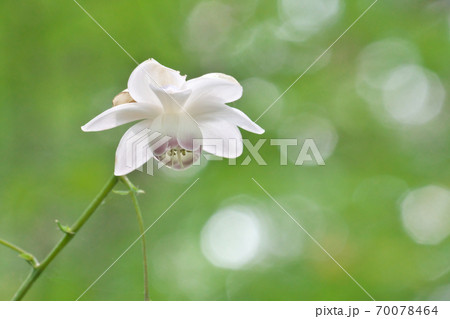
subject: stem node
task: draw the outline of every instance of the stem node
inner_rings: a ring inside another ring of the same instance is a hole
[[[39,263],[37,259],[34,255],[15,245],[5,240],[1,239],[0,240],[0,244],[1,244],[19,253],[19,257],[25,260],[34,268],[38,268],[40,264]]]
[[[55,222],[60,230],[64,233],[70,235],[75,235],[75,231],[74,233],[70,227],[66,225],[62,225],[59,221],[59,220],[56,219]]]
[[[57,220],[56,222],[59,228],[63,231],[64,235],[44,260],[39,264],[35,258],[33,269],[14,295],[12,300],[22,300],[25,295],[46,268],[71,240],[77,232],[87,221],[100,205],[117,183],[118,179],[116,176],[112,176],[100,192],[94,199],[78,219],[71,227],[63,226]],[[16,246],[0,239],[0,243],[5,245],[18,252],[25,255],[21,257],[29,261],[29,254]]]

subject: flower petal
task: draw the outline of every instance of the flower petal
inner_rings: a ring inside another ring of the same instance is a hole
[[[159,155],[163,154],[166,150],[168,146],[168,141],[163,141],[159,142],[155,142],[150,145],[151,149],[154,155]],[[162,121],[163,115],[161,115],[156,118],[153,121],[150,127],[151,132],[156,132],[160,134],[163,139],[165,137],[164,136],[162,132]]]
[[[164,109],[166,113],[170,113],[185,112],[183,106],[191,94],[191,90],[174,91],[170,89],[153,88],[153,92],[155,93]]]
[[[216,119],[224,120],[236,125],[248,131],[253,133],[260,134],[264,133],[264,129],[263,129],[249,118],[247,115],[238,109],[229,106],[217,100],[213,101],[203,100],[198,103],[195,108],[190,108],[187,110],[191,116],[199,122],[202,121],[212,121]]]
[[[220,73],[210,73],[197,78],[192,79],[186,82],[187,88],[191,89],[192,93],[185,106],[194,108],[199,99],[210,99],[219,100],[225,103],[231,102],[239,99],[242,95],[243,88],[242,87],[237,80],[230,76]]]
[[[247,115],[238,109],[222,104],[222,105],[211,106],[208,111],[200,115],[196,115],[195,117],[199,122],[204,121],[211,121],[217,119],[227,121],[242,128],[243,129],[253,133],[262,134],[266,131],[263,129],[249,118]]]
[[[231,107],[227,107],[225,113],[224,113],[224,117],[228,117],[229,121],[247,131],[258,134],[262,134],[266,131],[258,125],[249,118],[245,113],[238,109]]]
[[[166,148],[175,147],[177,146],[176,136],[178,127],[178,116],[174,114],[163,114],[156,118],[153,122],[150,128],[152,132],[156,132],[162,135],[160,137],[168,142],[160,146],[160,143],[154,146],[152,146],[152,150],[156,151],[159,155],[166,150],[159,147],[166,145]]]
[[[151,126],[152,120],[145,120],[136,124],[127,130],[121,139],[116,152],[115,169],[114,174],[117,176],[122,176],[131,172],[140,167],[152,158],[153,154],[150,148],[150,145],[154,138],[150,131],[149,127]]]
[[[194,119],[187,114],[183,113],[179,115],[177,138],[178,145],[187,150],[192,150],[197,149],[200,147],[202,136],[202,134],[198,125],[194,120]]]
[[[126,104],[123,104],[110,108],[97,116],[80,128],[85,132],[90,131],[100,131],[109,129],[134,121],[144,119],[152,119],[159,115],[162,111],[162,107],[141,103],[130,103]]]
[[[161,65],[156,60],[152,59],[143,62],[134,70],[130,76],[128,83],[128,88],[132,97],[138,102],[155,103],[157,102],[157,98],[153,90],[154,88],[161,89],[174,89],[179,90],[185,85],[185,76],[181,76],[179,72]]]
[[[236,126],[228,122],[221,120],[214,121],[200,122],[200,128],[203,138],[202,146],[205,151],[214,155],[227,158],[235,158],[241,155],[243,151],[243,145],[241,133]]]

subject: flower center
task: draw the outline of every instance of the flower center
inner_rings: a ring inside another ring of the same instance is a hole
[[[183,169],[188,167],[192,165],[194,157],[193,151],[189,150],[179,147],[175,147],[168,150],[160,156],[157,156],[157,159],[166,165],[172,168],[179,169]]]

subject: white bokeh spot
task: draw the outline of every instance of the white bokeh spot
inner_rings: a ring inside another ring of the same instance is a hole
[[[257,218],[249,207],[241,206],[231,206],[221,209],[209,219],[203,228],[201,234],[201,246],[204,256],[214,265],[218,267],[230,269],[239,269],[251,263],[257,257],[260,247],[262,241],[261,226]]]
[[[437,245],[450,235],[450,190],[437,186],[431,185],[411,191],[410,191],[401,203],[401,216],[404,227],[413,240],[420,244],[433,245]]]
[[[388,114],[395,120],[404,124],[423,124],[435,118],[442,110],[445,95],[445,91],[438,77],[433,73],[417,65],[402,65],[391,72],[383,87],[383,98],[384,106]]]

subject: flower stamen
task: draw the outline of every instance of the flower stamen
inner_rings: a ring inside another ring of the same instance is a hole
[[[163,154],[159,156],[155,156],[157,160],[161,162],[165,165],[171,168],[180,170],[185,169],[191,166],[198,158],[201,151],[200,150],[194,151],[185,149],[178,146],[173,148],[169,149]]]

